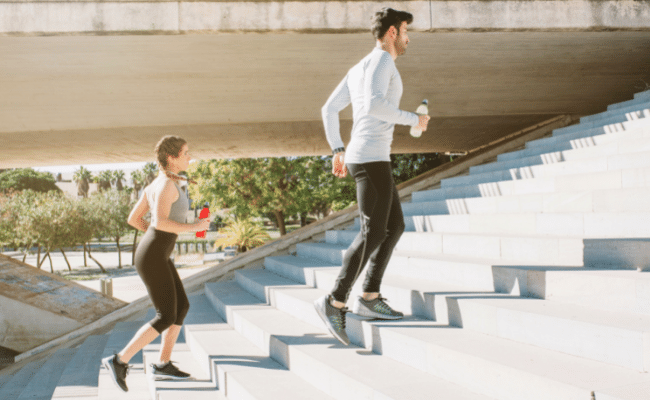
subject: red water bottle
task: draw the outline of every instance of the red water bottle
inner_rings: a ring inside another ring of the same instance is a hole
[[[208,218],[209,216],[209,210],[208,203],[206,203],[200,213],[199,218],[200,219]],[[202,231],[200,232],[196,232],[196,237],[199,238],[205,238],[206,234],[206,231]]]

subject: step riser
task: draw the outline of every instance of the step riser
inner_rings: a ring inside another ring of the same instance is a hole
[[[596,157],[606,157],[616,155],[631,154],[650,151],[650,126],[649,128],[641,129],[629,133],[630,137],[622,138],[620,140],[597,144],[585,148],[565,149],[557,149],[514,159],[506,160],[499,160],[493,163],[470,167],[470,174],[477,174],[494,171],[537,165],[544,165],[563,162],[583,160]]]
[[[560,271],[524,270],[517,270],[518,282],[523,282],[522,289],[522,294],[531,297],[540,298],[599,309],[629,312],[650,315],[650,281],[643,279],[634,279],[639,276],[634,272],[626,277],[599,276],[587,273],[569,273]],[[508,273],[506,266],[503,273]]]
[[[381,290],[382,297],[389,299],[391,307],[407,314],[445,324],[449,324],[448,309],[446,302],[446,296],[432,293],[424,293],[420,291],[394,287],[389,285],[383,284]],[[337,276],[324,271],[315,271],[317,288],[330,291],[334,286]],[[351,306],[357,297],[364,293],[362,288],[364,276],[362,274],[353,287],[350,295],[348,304]]]
[[[636,274],[625,278],[612,278],[569,270],[561,271],[554,271],[482,264],[467,264],[427,260],[421,259],[419,263],[406,257],[394,256],[387,269],[386,276],[392,275],[452,284],[465,284],[473,278],[472,287],[480,289],[472,292],[485,294],[495,292],[556,301],[601,309],[650,314],[650,281],[635,279]],[[396,308],[413,315],[443,323],[448,323],[448,307],[445,294],[425,292],[395,287],[383,283],[382,292]],[[269,260],[265,266],[269,271],[297,282],[328,291],[333,288],[340,268],[302,268],[280,262]],[[351,299],[360,294],[363,277],[363,273],[351,291]]]
[[[396,246],[396,250],[403,251],[423,251],[432,255],[440,254],[487,258],[498,260],[515,260],[539,264],[581,266],[583,265],[583,239],[554,238],[529,238],[474,236],[464,235],[405,232]],[[337,259],[336,256],[342,255],[344,251],[330,251],[327,259],[323,258],[321,249],[312,252],[313,247],[305,246],[298,246],[298,255],[305,257],[319,257],[333,262],[337,265],[341,265],[343,257]],[[334,231],[329,237],[331,241],[346,246],[352,242],[339,237],[348,234]],[[339,238],[333,239],[334,235],[338,234]]]
[[[623,156],[619,155],[575,161],[570,161],[554,164],[540,165],[522,168],[513,169],[506,171],[495,171],[482,174],[470,175],[442,180],[441,184],[442,188],[454,186],[464,186],[483,183],[516,180],[522,180],[549,177],[558,177],[564,175],[571,175],[586,174],[627,169],[645,168],[650,167],[650,158],[647,152],[642,152]]]
[[[292,339],[272,336],[237,312],[229,310],[226,313],[233,316],[227,322],[239,333],[263,351],[269,353],[270,357],[310,384],[337,399],[346,400],[355,400],[361,398],[376,398],[389,399],[367,384],[349,379],[344,373],[333,369],[302,351],[296,346],[291,346],[284,341]],[[315,323],[323,325],[312,306],[311,307],[316,318]]]
[[[636,93],[633,99],[618,103],[612,104],[607,107],[608,110],[614,110],[628,107],[636,104],[643,103],[650,101],[650,97],[648,94],[649,92],[640,92]]]
[[[650,212],[650,188],[636,188],[604,191],[590,191],[493,197],[483,197],[460,199],[455,199],[433,202],[402,203],[403,212],[406,217],[428,215],[471,215],[494,214],[535,213],[616,213]],[[354,229],[359,229],[359,219],[355,218]]]
[[[545,235],[554,235],[558,234],[598,238],[606,237],[615,238],[639,238],[650,237],[650,214],[644,213],[629,213],[623,214],[615,213],[531,214],[492,215],[443,215],[405,217],[406,231],[413,232],[492,234]]]
[[[569,400],[582,399],[587,400],[591,398],[589,390],[574,387],[518,370],[495,364],[477,357],[462,355],[454,351],[450,351],[443,347],[430,344],[402,335],[395,331],[381,330],[381,354],[385,356],[414,367],[420,370],[475,391],[497,399],[508,400],[519,400],[523,399],[534,400]],[[350,339],[356,344],[367,348],[373,346],[369,339],[380,334],[374,332],[377,328],[368,323],[350,318],[349,325]]]
[[[451,299],[450,309],[458,311],[450,313],[451,325],[490,335],[503,338],[589,359],[640,371],[646,371],[650,364],[647,359],[650,355],[650,343],[644,347],[644,338],[650,338],[650,332],[635,331],[604,326],[550,316],[546,316],[495,307],[459,298],[457,300]]]
[[[321,268],[303,268],[286,264],[275,260],[271,257],[266,257],[264,263],[265,268],[272,272],[301,284],[305,284],[311,287],[316,287],[317,285],[315,279],[315,271]]]
[[[644,347],[644,336],[650,337],[650,331],[644,332],[615,328],[555,317],[502,308],[471,300],[477,294],[461,294],[439,296],[440,309],[446,309],[447,313],[438,322],[444,323],[482,333],[602,362],[642,371],[650,365],[650,342]],[[314,325],[319,324],[319,318],[311,305],[293,297],[283,289],[248,280],[247,289],[257,285],[253,292],[264,294],[274,307],[295,317]],[[417,309],[418,301],[412,302],[413,291],[384,287],[381,293],[391,300],[391,304],[397,309],[413,313],[414,302]],[[332,288],[335,278],[329,274],[316,272],[318,282]],[[425,318],[436,320],[435,300],[432,293],[429,302],[430,308],[423,313]],[[350,298],[354,301],[355,296],[362,292],[358,281]],[[521,298],[512,301],[540,301]],[[487,297],[484,293],[478,297]]]
[[[580,118],[580,123],[587,123],[600,121],[605,119],[610,118],[615,116],[624,115],[628,113],[645,109],[650,108],[650,102],[646,99],[637,99],[635,100],[631,100],[632,103],[629,103],[624,105],[622,104],[617,107],[610,109],[604,112],[583,117]]]
[[[431,371],[425,357],[431,353],[425,344],[412,339],[402,337],[398,334],[392,336],[393,332],[372,326],[362,322],[352,314],[348,316],[348,333],[353,343],[362,346],[406,364],[437,376],[449,374],[438,370]],[[278,288],[267,288],[269,293],[269,299],[276,308],[310,324],[319,324],[320,320],[316,314],[311,304],[292,296],[286,289]],[[569,388],[565,385],[554,384],[552,390],[553,395],[559,395],[552,398],[569,398],[567,392],[575,395],[575,388]],[[467,374],[466,366],[455,370],[464,372],[444,377],[446,379],[459,382],[467,386],[468,382],[458,375]],[[499,393],[501,398],[514,399],[521,394],[518,390],[512,390],[512,384],[508,384],[506,393]],[[483,385],[473,388],[471,383],[469,387],[490,395],[495,395],[497,386]],[[251,333],[251,337],[260,338],[266,336],[264,332]],[[546,388],[543,394],[538,394],[540,399],[547,398],[551,393]],[[260,346],[272,346],[271,342],[264,339]],[[242,323],[242,330],[248,331],[253,328]],[[256,292],[266,292],[263,288]],[[436,358],[440,352],[435,351]],[[444,370],[448,371],[449,363]],[[257,284],[263,287],[263,282]],[[286,349],[287,354],[292,349]],[[381,340],[374,340],[380,336]],[[286,357],[291,358],[290,353]]]
[[[222,370],[220,371],[212,360],[210,356],[200,344],[192,333],[192,330],[187,327],[184,327],[188,345],[194,357],[200,365],[204,372],[210,377],[211,381],[216,383],[217,387],[221,388],[225,386],[226,378],[225,374]]]
[[[612,125],[607,125],[594,128],[585,128],[581,130],[578,130],[560,135],[553,134],[552,136],[538,139],[526,142],[525,149],[531,150],[538,149],[545,149],[552,148],[557,145],[569,142],[574,142],[578,143],[583,142],[591,142],[592,138],[598,136],[605,135],[614,131],[623,131],[624,128],[621,122],[619,127],[613,130]]]
[[[615,115],[610,115],[591,122],[583,122],[579,123],[579,124],[557,129],[553,131],[553,136],[560,136],[590,129],[602,128],[603,126],[612,124],[621,123],[627,121],[627,118],[625,114],[625,111],[621,110],[620,112],[616,110]]]
[[[585,190],[593,191],[602,190],[629,189],[650,186],[650,168],[634,168],[596,173],[568,175],[534,179],[494,182],[463,186],[448,187],[413,193],[411,202],[443,201],[447,199],[454,199],[488,197],[519,196],[523,195],[538,194],[564,193]]]
[[[26,386],[28,385],[32,378],[45,363],[47,359],[43,359],[28,364],[14,374],[12,378],[3,385],[0,389],[0,398],[5,399],[17,399],[21,394]]]

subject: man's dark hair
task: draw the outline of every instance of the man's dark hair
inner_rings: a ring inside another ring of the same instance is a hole
[[[386,7],[375,13],[372,19],[371,31],[376,39],[382,39],[391,26],[393,26],[397,29],[398,33],[403,22],[412,23],[413,19],[413,15],[407,12],[395,10],[391,8]]]

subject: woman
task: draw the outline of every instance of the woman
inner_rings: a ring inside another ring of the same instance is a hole
[[[209,218],[202,219],[195,223],[185,224],[189,201],[187,195],[179,188],[178,181],[187,178],[177,175],[188,168],[190,160],[187,143],[184,139],[174,136],[164,136],[155,147],[160,170],[159,176],[145,188],[143,194],[129,215],[128,223],[135,228],[146,232],[138,245],[135,255],[135,264],[137,271],[144,283],[157,313],[154,319],[142,326],[125,348],[120,352],[102,360],[103,365],[109,370],[114,381],[124,392],[129,391],[125,381],[129,368],[128,363],[134,355],[161,334],[163,335],[159,363],[151,365],[154,377],[168,379],[187,379],[189,375],[175,367],[170,360],[172,350],[180,332],[184,318],[189,310],[189,302],[174,264],[169,257],[173,251],[178,234],[187,231],[204,231],[208,229],[210,222]],[[143,218],[151,210],[151,225]]]

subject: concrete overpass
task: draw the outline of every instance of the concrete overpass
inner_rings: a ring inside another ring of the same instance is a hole
[[[348,69],[375,45],[368,29],[369,16],[385,4],[415,13],[408,53],[397,61],[406,88],[401,108],[414,109],[424,97],[429,99],[432,118],[429,132],[419,139],[410,138],[405,127],[397,127],[393,152],[467,151],[560,114],[591,114],[605,109],[607,104],[624,101],[650,83],[650,1],[417,1],[395,2],[334,1],[238,2],[218,1],[0,1],[0,168],[152,160],[152,146],[163,134],[178,134],[189,140],[194,158],[328,154],[319,109]],[[351,112],[344,112],[343,131],[349,133]]]

